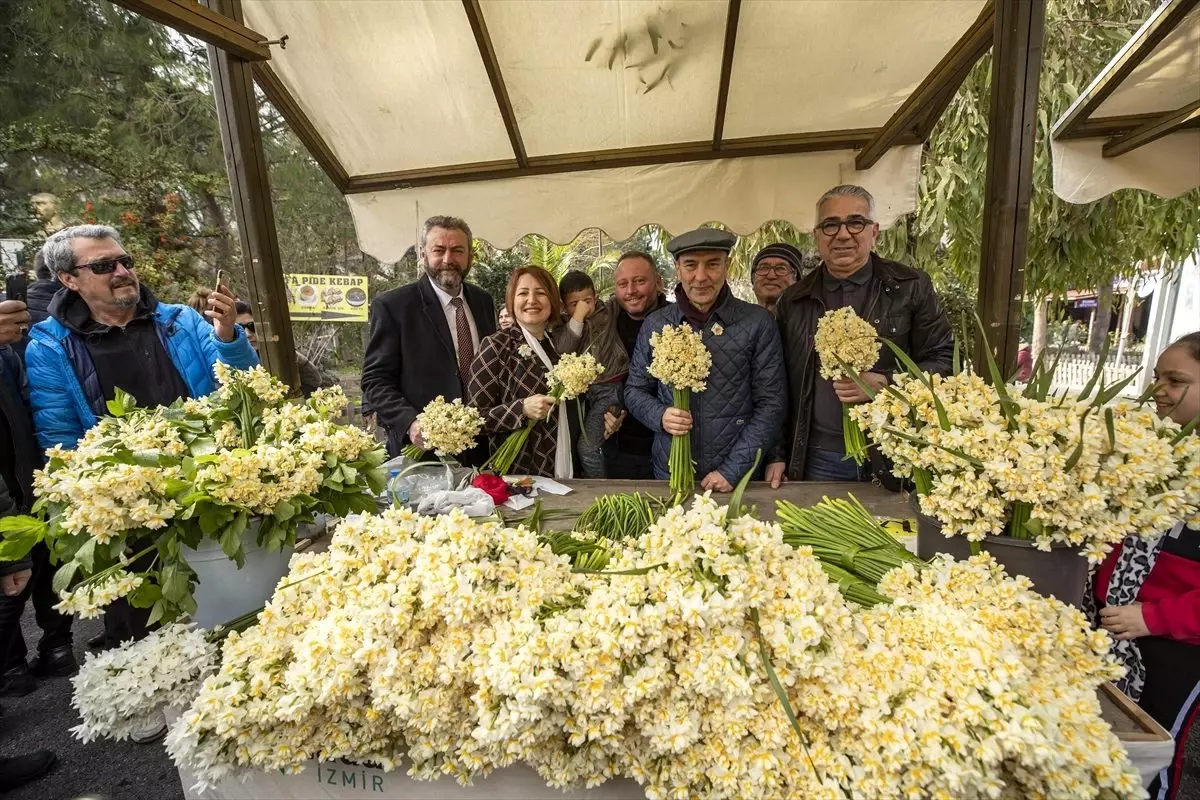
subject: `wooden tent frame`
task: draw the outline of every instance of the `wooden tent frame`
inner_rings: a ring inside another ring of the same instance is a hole
[[[1163,112],[1096,118],[1096,113],[1104,102],[1200,4],[1200,0],[1167,0],[1154,12],[1054,125],[1051,137],[1062,140],[1105,137],[1109,140],[1102,146],[1102,157],[1112,158],[1135,150],[1178,130],[1200,126],[1200,100]]]
[[[884,125],[874,128],[734,139],[722,135],[742,0],[729,0],[713,137],[704,141],[544,156],[527,155],[479,0],[461,0],[513,150],[512,159],[388,173],[350,175],[269,64],[271,40],[245,26],[239,0],[112,0],[122,6],[209,43],[221,131],[256,319],[265,323],[262,358],[267,368],[295,386],[295,359],[258,120],[255,109],[251,76],[342,194],[610,168],[845,149],[858,150],[855,167],[867,170],[893,146],[923,143],[974,65],[991,48],[995,50],[979,305],[987,340],[980,342],[1003,364],[1015,363],[1019,332],[1033,159],[1037,81],[1040,72],[1045,0],[988,0],[978,18]]]

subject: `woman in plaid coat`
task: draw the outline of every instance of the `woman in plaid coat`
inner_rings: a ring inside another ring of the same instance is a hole
[[[565,404],[554,413],[557,402],[548,395],[547,372],[560,356],[548,332],[549,321],[561,318],[561,301],[553,278],[542,267],[524,266],[512,272],[506,291],[506,307],[517,324],[485,337],[472,364],[468,390],[469,403],[479,410],[484,420],[483,433],[491,437],[491,449],[496,451],[509,434],[524,427],[530,419],[537,420],[525,445],[513,464],[511,473],[563,478],[573,478],[572,430],[578,428],[573,401]]]

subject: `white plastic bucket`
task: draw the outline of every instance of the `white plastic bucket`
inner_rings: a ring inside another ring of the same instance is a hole
[[[184,558],[195,572],[198,580],[194,595],[197,606],[193,619],[200,627],[209,628],[225,623],[264,605],[270,597],[279,581],[287,572],[293,549],[290,545],[276,552],[270,552],[260,547],[256,542],[260,521],[256,518],[251,520],[242,536],[245,561],[241,569],[225,555],[217,541],[207,538],[201,541],[198,549],[182,548]]]

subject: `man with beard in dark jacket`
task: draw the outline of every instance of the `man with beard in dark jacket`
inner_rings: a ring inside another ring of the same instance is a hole
[[[777,318],[783,343],[790,393],[790,405],[781,454],[777,449],[765,475],[776,489],[784,479],[818,481],[859,481],[873,474],[886,485],[899,488],[879,451],[871,448],[869,471],[845,456],[841,405],[863,403],[869,399],[853,380],[830,381],[820,376],[813,345],[818,319],[828,311],[848,306],[874,326],[879,335],[895,343],[925,371],[946,375],[951,372],[953,347],[952,330],[927,274],[881,257],[872,251],[879,232],[872,195],[861,186],[841,185],[826,192],[817,204],[817,224],[813,234],[824,263],[786,290],[777,304]],[[861,381],[877,391],[890,382],[897,366],[893,353],[885,345],[874,368],[859,375]]]

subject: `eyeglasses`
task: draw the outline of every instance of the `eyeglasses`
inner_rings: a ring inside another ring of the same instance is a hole
[[[252,333],[255,332],[255,323],[252,321],[244,323],[240,323],[245,331]]]
[[[794,269],[789,265],[776,265],[760,264],[755,266],[753,271],[755,275],[764,276],[771,274],[782,276],[792,273]]]
[[[129,271],[133,271],[133,257],[129,255],[124,255],[119,257],[78,265],[72,268],[72,273],[80,269],[86,268],[91,270],[93,274],[99,275],[112,274],[118,265]]]
[[[875,225],[874,221],[866,218],[856,217],[845,220],[828,220],[821,222],[818,228],[824,235],[830,238],[836,237],[844,225],[848,233],[855,235],[862,233],[868,225]]]

